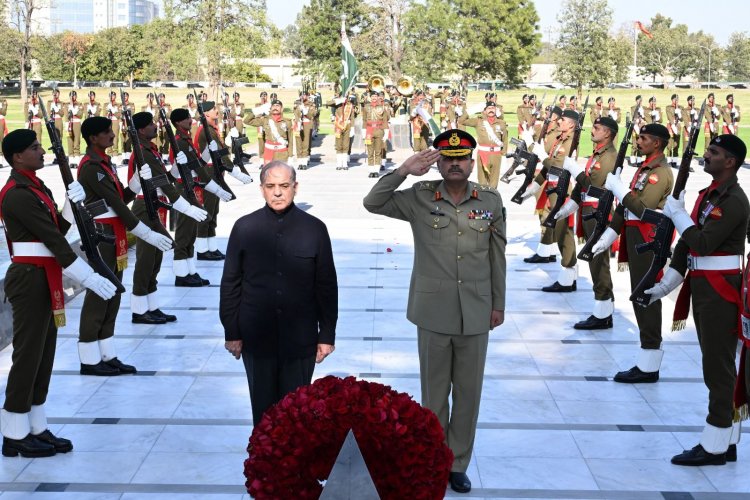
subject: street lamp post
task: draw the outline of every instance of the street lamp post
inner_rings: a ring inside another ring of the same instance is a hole
[[[711,62],[712,52],[717,48],[715,47],[709,47],[701,45],[698,45],[699,47],[708,51],[708,85],[710,88],[711,82]]]

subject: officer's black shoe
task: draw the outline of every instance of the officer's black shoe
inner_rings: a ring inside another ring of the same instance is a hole
[[[56,453],[55,447],[51,444],[41,441],[30,433],[22,439],[18,440],[5,437],[3,438],[2,455],[8,457],[14,457],[20,455],[26,458],[37,458],[54,456]]]
[[[644,372],[637,366],[633,366],[630,370],[618,372],[613,379],[615,382],[626,383],[656,383],[659,379],[659,371],[651,372]]]
[[[101,361],[94,365],[86,364],[81,363],[80,372],[81,375],[106,376],[116,376],[121,374],[120,370],[106,362]]]
[[[197,275],[188,275],[184,276],[175,276],[175,287],[199,287],[203,286],[202,280],[198,277],[196,278]]]
[[[46,430],[39,434],[33,436],[40,441],[52,445],[57,453],[65,453],[69,452],[73,450],[73,446],[70,440],[58,437],[51,433],[50,429],[46,429]]]
[[[727,462],[736,462],[737,460],[737,445],[735,444],[730,444],[726,453],[726,458]]]
[[[225,254],[223,254],[220,250],[216,249],[218,250],[208,251],[215,256],[220,260],[224,260],[225,258]]]
[[[124,364],[116,357],[104,362],[109,366],[116,369],[123,374],[134,374],[138,372],[135,367],[131,365]]]
[[[196,259],[200,261],[216,261],[223,260],[223,257],[217,256],[214,252],[210,251],[205,251],[207,252],[197,252],[196,255]]]
[[[465,473],[461,472],[450,472],[449,480],[451,489],[456,492],[461,493],[466,493],[470,492],[471,488],[471,483],[468,477]]]
[[[590,315],[586,320],[580,321],[574,325],[574,329],[585,330],[589,330],[608,329],[613,327],[613,319],[611,315],[605,318],[598,318],[594,315]]]
[[[167,320],[160,316],[155,315],[150,311],[142,314],[132,313],[132,323],[139,324],[165,324]]]
[[[534,263],[539,264],[548,263],[552,263],[556,262],[556,256],[552,255],[547,257],[542,257],[535,253],[533,256],[522,259],[527,263]]]
[[[686,450],[682,453],[671,458],[671,463],[676,465],[693,466],[716,465],[725,465],[727,461],[726,453],[713,454],[708,452],[699,444],[690,450]]]
[[[187,276],[191,276],[199,282],[200,282],[200,286],[208,286],[210,285],[210,281],[201,277],[198,273],[196,273]]]
[[[157,309],[148,312],[154,316],[164,318],[166,322],[174,322],[178,319],[175,315],[167,314],[163,312],[159,309]]]
[[[542,290],[543,292],[564,293],[573,292],[577,290],[576,280],[575,279],[571,285],[562,285],[557,281],[552,285],[543,287]]]

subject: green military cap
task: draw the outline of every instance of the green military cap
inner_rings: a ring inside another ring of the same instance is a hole
[[[476,146],[476,141],[471,134],[465,131],[457,129],[450,129],[436,136],[433,142],[433,147],[438,150],[442,156],[452,157],[461,156],[470,156],[473,150]]]
[[[551,114],[555,114],[558,116],[562,116],[563,112],[563,110],[558,106],[553,106],[551,110]]]
[[[668,130],[664,125],[657,123],[651,123],[643,126],[640,131],[641,135],[645,134],[654,136],[665,140],[669,140],[670,136]]]
[[[568,118],[577,121],[579,120],[579,115],[575,110],[571,109],[567,109],[562,112],[561,118]]]
[[[150,112],[146,111],[135,113],[132,117],[133,123],[136,129],[139,130],[144,128],[153,122],[153,116]]]
[[[93,116],[84,120],[81,125],[81,135],[88,143],[88,138],[110,130],[112,126],[111,120],[105,117],[97,116]]]
[[[183,108],[175,108],[170,115],[170,120],[174,123],[184,120],[191,117],[187,109]]]
[[[3,155],[12,165],[12,158],[14,154],[21,153],[31,146],[37,138],[35,131],[28,129],[18,129],[9,133],[2,141],[2,149]]]
[[[215,105],[215,102],[213,101],[206,101],[202,103],[202,108],[204,112],[210,111],[210,110],[214,109]]]
[[[619,128],[617,122],[613,119],[607,116],[602,116],[604,117],[599,117],[594,121],[594,125],[599,124],[608,128],[612,130],[617,135]]]

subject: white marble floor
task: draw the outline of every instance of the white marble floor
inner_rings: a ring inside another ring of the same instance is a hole
[[[663,379],[656,385],[624,386],[611,382],[615,371],[633,366],[638,346],[634,316],[627,298],[627,275],[614,272],[617,298],[614,330],[594,332],[573,331],[572,323],[589,315],[593,298],[588,268],[581,266],[577,292],[563,295],[543,294],[538,288],[554,281],[558,265],[530,266],[521,261],[535,249],[539,231],[532,206],[508,203],[508,301],[505,325],[492,332],[474,455],[468,472],[475,488],[468,496],[447,491],[447,497],[499,498],[658,499],[717,499],[750,498],[750,447],[741,442],[738,462],[719,467],[687,468],[670,465],[669,457],[697,443],[707,406],[694,327],[678,333],[667,333],[673,300],[665,301]],[[138,367],[139,376],[106,378],[80,377],[76,345],[81,296],[68,304],[69,325],[61,329],[48,409],[53,431],[74,441],[74,452],[45,459],[1,458],[0,463],[0,498],[81,499],[246,499],[242,472],[247,440],[252,430],[249,397],[242,365],[223,350],[223,334],[218,318],[218,288],[223,264],[199,262],[199,271],[213,286],[200,289],[175,288],[169,253],[159,276],[165,311],[178,315],[177,323],[156,327],[130,324],[129,295],[125,293],[115,336],[121,359]],[[360,201],[373,182],[364,166],[336,172],[330,161],[299,173],[298,204],[325,221],[332,236],[340,287],[340,312],[336,353],[316,368],[315,376],[353,375],[393,386],[420,399],[415,328],[404,318],[413,254],[409,225],[366,213]],[[263,205],[257,185],[241,186],[230,180],[240,200],[222,206],[219,230],[222,249],[235,219]],[[689,205],[698,189],[708,184],[707,176],[699,170],[690,179]],[[0,351],[0,371],[7,375],[12,349]],[[42,173],[60,193],[56,172],[50,169]],[[500,187],[507,201],[518,184]],[[132,265],[125,276],[126,287],[131,284]],[[741,179],[747,183],[750,172],[742,170]],[[405,156],[401,151],[392,155],[398,161]]]

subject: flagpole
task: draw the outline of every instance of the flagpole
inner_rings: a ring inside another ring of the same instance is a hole
[[[635,79],[637,78],[637,49],[638,31],[640,31],[636,28],[638,27],[634,28],[634,64],[633,62],[634,70],[634,78],[633,83],[635,83]]]

